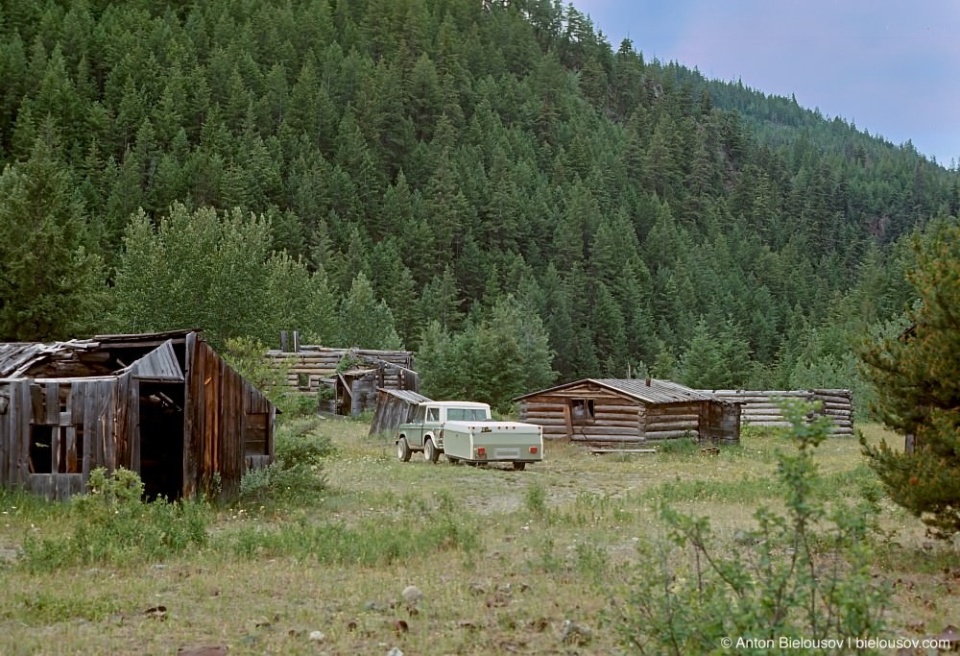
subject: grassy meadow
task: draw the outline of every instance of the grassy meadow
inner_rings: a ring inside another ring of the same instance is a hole
[[[590,454],[573,445],[548,443],[544,461],[522,472],[491,466],[486,468],[396,460],[392,442],[368,436],[365,422],[300,420],[294,429],[328,438],[331,449],[318,471],[327,484],[300,494],[294,487],[223,509],[197,504],[187,514],[205,522],[206,533],[197,537],[159,512],[157,535],[142,536],[144,518],[124,546],[110,547],[122,530],[69,543],[87,517],[76,504],[47,504],[18,493],[0,492],[0,654],[175,654],[180,648],[223,645],[233,654],[387,654],[394,646],[406,654],[576,653],[581,654],[629,653],[619,621],[636,577],[657,575],[638,564],[638,548],[664,537],[656,506],[663,501],[682,511],[709,518],[721,550],[750,549],[737,536],[751,525],[758,506],[781,507],[783,498],[775,476],[777,450],[791,448],[784,437],[747,429],[741,445],[712,456],[693,446],[668,449],[655,454]],[[873,573],[893,586],[892,604],[885,612],[890,635],[921,637],[960,621],[960,569],[956,547],[927,540],[921,524],[883,500]],[[854,439],[828,439],[815,453],[822,477],[816,492],[827,500],[855,497],[874,483]],[[869,441],[885,437],[879,427],[864,426]]]

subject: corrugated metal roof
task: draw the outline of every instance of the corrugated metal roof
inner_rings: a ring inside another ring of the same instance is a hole
[[[133,366],[134,375],[141,380],[172,382],[184,382],[184,374],[174,351],[172,340],[168,340],[161,345],[137,361]]]
[[[429,402],[433,400],[431,399],[411,390],[398,390],[382,388],[378,388],[378,390],[412,404],[418,404],[424,402]]]
[[[659,379],[583,379],[544,390],[531,393],[515,398],[519,401],[530,397],[563,390],[590,383],[600,386],[646,403],[659,404],[680,403],[694,401],[713,400],[713,396],[681,385],[670,381]]]
[[[184,340],[189,333],[201,333],[201,329],[179,329],[173,330],[146,333],[97,335],[91,340],[102,343],[132,345],[172,339],[179,341]]]

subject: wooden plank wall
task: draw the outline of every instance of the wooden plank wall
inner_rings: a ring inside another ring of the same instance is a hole
[[[26,380],[16,382],[20,396],[20,408],[27,410],[18,414],[16,436],[10,434],[12,427],[10,421],[2,422],[6,428],[5,442],[11,452],[16,445],[16,472],[11,472],[9,459],[5,466],[5,484],[23,484],[28,489],[51,500],[64,500],[85,490],[90,471],[98,467],[114,470],[118,467],[132,468],[130,461],[132,436],[126,405],[126,390],[130,380],[129,376],[117,378],[42,380],[38,381]],[[30,446],[34,425],[50,426],[50,471],[30,472]]]
[[[744,424],[767,427],[790,427],[789,423],[782,414],[779,404],[783,399],[796,399],[811,402],[818,401],[822,403],[821,413],[832,418],[833,422],[832,434],[836,436],[850,436],[854,435],[853,402],[851,391],[842,389],[811,389],[806,390],[755,391],[747,390],[727,390],[705,391],[718,397],[723,400],[739,403],[742,411],[741,420]]]
[[[33,407],[29,380],[11,380],[0,384],[0,423],[0,485],[7,487],[19,486],[26,483],[28,471],[29,438],[24,439],[24,435],[29,436],[32,411]]]
[[[402,424],[411,420],[418,404],[395,396],[381,389],[377,391],[377,400],[374,415],[368,435],[388,435]]]
[[[206,374],[203,358],[198,356],[198,341],[196,333],[189,333],[186,338],[184,371],[186,378],[184,409],[184,447],[182,495],[187,498],[196,497],[199,491],[198,481],[199,463],[202,456],[202,438],[204,431],[204,382]]]
[[[265,397],[218,356],[205,341],[187,338],[187,397],[185,401],[184,466],[183,496],[218,494],[222,501],[233,499],[239,494],[241,478],[247,466],[263,466],[272,462],[274,454],[274,426],[275,409]],[[248,458],[246,440],[248,435],[252,441],[264,442],[264,452]],[[261,423],[267,423],[265,428],[246,415],[266,417]]]

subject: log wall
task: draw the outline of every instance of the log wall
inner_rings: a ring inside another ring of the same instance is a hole
[[[271,350],[265,356],[269,366],[286,371],[286,382],[289,387],[304,393],[316,393],[325,387],[330,387],[336,377],[342,361],[347,358],[362,366],[378,368],[378,380],[375,381],[374,388],[379,387],[398,390],[409,389],[416,391],[419,387],[417,374],[413,371],[414,362],[412,353],[407,351],[392,351],[361,349],[343,349],[305,345],[295,352],[289,352],[281,350]]]
[[[642,429],[643,418],[642,407],[636,403],[607,392],[578,389],[557,392],[525,399],[520,408],[520,420],[542,426],[545,439],[569,438],[575,441],[593,442],[634,443],[643,440]],[[594,408],[594,418],[575,419],[570,414],[569,399],[593,400]]]
[[[785,399],[795,399],[811,402],[821,402],[820,414],[830,417],[833,422],[832,434],[838,436],[850,436],[854,435],[852,394],[850,390],[840,389],[812,389],[806,390],[755,391],[741,390],[703,390],[727,401],[741,404],[741,421],[745,424],[766,427],[790,427],[789,423],[783,415],[778,403]]]
[[[647,406],[644,427],[644,438],[651,440],[674,439],[689,436],[697,437],[700,425],[700,401],[682,404],[656,405]]]

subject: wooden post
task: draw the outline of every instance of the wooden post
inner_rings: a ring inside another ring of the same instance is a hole
[[[912,433],[907,433],[905,436],[904,449],[906,453],[911,454],[915,453],[916,444],[915,435]]]
[[[298,353],[300,349],[299,334],[296,329],[293,333],[293,352]]]
[[[287,352],[288,344],[288,333],[286,330],[282,330],[280,334],[280,350],[285,353]]]

